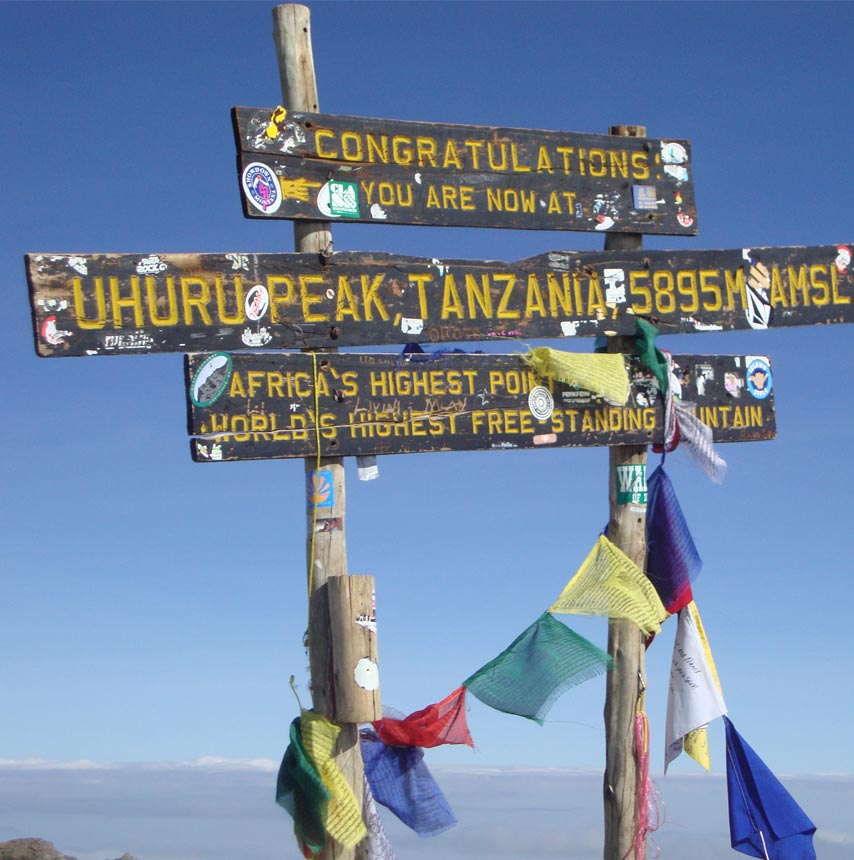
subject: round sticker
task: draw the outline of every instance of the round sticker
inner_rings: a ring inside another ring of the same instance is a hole
[[[232,372],[232,358],[226,353],[215,353],[204,360],[197,370],[192,380],[190,388],[190,399],[195,406],[203,408],[210,406],[222,395],[229,383]]]
[[[246,166],[242,175],[242,183],[246,196],[254,207],[265,214],[272,214],[278,209],[282,201],[282,197],[278,177],[267,165],[259,162],[253,162]]]
[[[541,421],[548,419],[552,415],[554,404],[552,395],[547,388],[540,386],[536,386],[530,391],[528,400],[530,410],[534,417]]]
[[[757,399],[764,399],[768,397],[772,390],[772,378],[770,366],[764,358],[754,358],[749,361],[746,376],[746,382],[748,390],[753,397]]]
[[[267,290],[263,285],[257,284],[250,289],[245,298],[245,309],[246,317],[251,321],[257,321],[264,315],[269,305],[269,295]]]

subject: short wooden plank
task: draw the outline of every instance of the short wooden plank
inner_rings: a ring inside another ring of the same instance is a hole
[[[451,353],[413,359],[391,354],[214,354],[192,354],[185,358],[189,429],[194,459],[200,462],[317,456],[340,456],[448,451],[520,449],[578,446],[646,445],[662,439],[662,406],[657,386],[636,360],[627,358],[633,383],[628,404],[612,407],[587,392],[550,380],[538,380],[518,356]],[[677,356],[683,401],[695,403],[699,418],[712,427],[716,442],[768,440],[775,435],[773,380],[768,358],[735,356]]]
[[[346,221],[370,223],[692,235],[697,234],[690,143],[684,140],[620,137],[553,131],[428,123],[266,109],[235,107],[232,112],[238,149],[240,186],[246,217]]]
[[[37,353],[49,357],[146,353],[484,341],[506,338],[536,339],[635,333],[637,315],[652,320],[664,334],[854,322],[854,275],[849,264],[851,243],[840,245],[697,251],[555,251],[516,262],[432,259],[363,252],[341,252],[330,255],[221,253],[199,254],[29,254],[26,259]]]

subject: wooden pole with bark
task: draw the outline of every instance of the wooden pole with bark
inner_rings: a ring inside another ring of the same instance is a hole
[[[605,827],[604,860],[645,859],[645,842],[635,848],[637,805],[637,771],[634,747],[635,716],[642,703],[645,685],[643,636],[639,628],[632,621],[609,619],[608,653],[614,659],[614,666],[607,674],[604,716],[606,733],[606,766],[604,778],[604,801]],[[617,471],[620,466],[646,466],[647,446],[615,446],[609,448],[609,539],[643,571],[645,566],[646,546],[646,511],[638,505],[617,503]],[[642,249],[642,234],[612,233],[605,237],[605,250],[614,251],[638,250]],[[631,353],[634,348],[633,337],[608,337],[607,350],[611,353]],[[609,128],[612,135],[646,137],[646,127],[622,125]]]
[[[308,646],[313,710],[336,722],[341,728],[335,751],[335,760],[361,806],[364,774],[360,749],[357,722],[380,718],[378,693],[353,701],[336,696],[334,654],[346,654],[353,650],[341,646],[350,635],[359,632],[352,612],[371,614],[370,597],[373,590],[372,582],[353,589],[331,580],[348,575],[345,536],[345,481],[343,457],[320,457],[305,459],[306,487],[310,497],[320,480],[330,480],[323,492],[330,491],[333,504],[322,508],[323,516],[316,504],[308,503],[306,554],[309,598]],[[320,112],[312,51],[309,8],[295,4],[284,4],[273,9],[274,36],[280,75],[283,107],[287,110]],[[332,234],[326,222],[295,221],[293,225],[295,251],[316,254],[322,258],[332,253]],[[350,860],[362,854],[360,846],[350,850],[330,838],[320,856],[321,860]],[[334,592],[335,619],[340,629],[333,629],[330,613],[330,591]],[[351,600],[355,594],[363,603],[351,608]],[[318,350],[317,363],[322,368],[324,350]],[[341,721],[339,710],[348,721]],[[343,683],[354,681],[341,677]]]

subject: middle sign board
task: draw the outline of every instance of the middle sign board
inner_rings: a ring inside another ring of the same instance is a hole
[[[635,333],[637,316],[651,320],[663,334],[854,322],[854,276],[849,245],[722,250],[646,251],[556,251],[515,262],[431,259],[366,252],[340,252],[324,257],[307,254],[32,254],[27,256],[36,347],[46,357],[257,349],[281,349],[552,338]]]

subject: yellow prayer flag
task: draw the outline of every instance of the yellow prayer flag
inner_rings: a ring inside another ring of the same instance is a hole
[[[521,357],[540,377],[550,377],[560,382],[589,391],[614,405],[624,405],[629,398],[630,382],[623,355],[598,353],[594,354],[584,354],[564,352],[544,347],[537,347]]]
[[[667,613],[653,585],[643,572],[617,547],[601,534],[596,544],[549,611],[554,613],[603,615],[612,618],[619,618],[633,621],[647,636],[660,631],[660,625]]]
[[[700,764],[706,771],[710,771],[711,767],[707,728],[704,726],[688,733],[683,739],[683,744],[684,752]]]
[[[333,759],[332,754],[340,728],[321,715],[311,711],[303,711],[301,717],[301,736],[305,750],[326,787],[332,795],[328,807],[326,827],[329,835],[346,847],[353,848],[368,834],[362,819],[361,810],[354,793]]]

